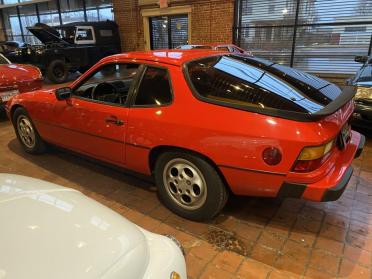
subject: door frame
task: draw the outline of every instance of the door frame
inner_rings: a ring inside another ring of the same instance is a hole
[[[145,50],[151,50],[150,24],[150,17],[165,16],[180,15],[187,14],[188,18],[188,34],[189,44],[191,44],[191,27],[192,19],[191,15],[192,7],[188,5],[186,6],[181,6],[165,8],[147,9],[142,10],[141,13],[142,18],[143,16],[144,38],[144,42]]]

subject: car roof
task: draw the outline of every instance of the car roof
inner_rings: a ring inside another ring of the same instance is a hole
[[[203,49],[184,50],[178,49],[170,50],[166,50],[146,51],[140,51],[124,53],[111,56],[104,58],[101,62],[109,62],[132,59],[133,60],[142,60],[156,62],[178,66],[181,66],[185,63],[192,60],[204,57],[213,56],[229,53],[224,51],[207,50]]]

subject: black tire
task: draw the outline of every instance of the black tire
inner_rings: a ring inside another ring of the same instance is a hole
[[[59,84],[64,83],[66,82],[68,78],[69,72],[68,68],[65,62],[61,60],[53,60],[48,66],[46,70],[46,73],[49,80],[54,83]]]
[[[24,108],[21,107],[16,109],[14,113],[13,112],[12,120],[16,134],[16,135],[24,150],[29,153],[34,154],[41,154],[46,152],[47,148],[47,144],[43,141],[35,127],[34,123],[32,121],[27,112]],[[34,144],[26,144],[21,134],[22,132],[21,133],[20,122],[23,121],[28,121],[31,126],[32,130],[34,134]]]
[[[154,172],[156,187],[157,185],[159,199],[173,212],[185,218],[196,221],[203,221],[212,219],[220,212],[225,205],[228,199],[228,192],[217,170],[208,162],[200,156],[181,151],[164,152],[159,155],[155,163]],[[199,181],[204,181],[205,185],[203,188],[197,185],[199,190],[195,192],[193,181],[191,187],[186,184],[188,178],[192,177]],[[188,196],[196,197],[199,193],[199,203],[196,208],[192,208],[193,204],[193,200],[182,198]],[[195,176],[188,176],[185,183],[183,175],[191,170],[184,171],[190,167]],[[174,176],[174,170],[177,166],[184,166],[182,173],[178,173]],[[167,183],[167,179],[172,179],[174,178],[181,179],[177,184]],[[207,189],[205,191],[199,189]],[[179,196],[179,200],[175,197]],[[184,192],[184,195],[179,194]],[[175,190],[173,186],[177,187]],[[182,189],[178,188],[180,185]]]

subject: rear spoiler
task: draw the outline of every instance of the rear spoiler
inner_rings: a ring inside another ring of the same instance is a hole
[[[287,111],[275,110],[271,113],[267,113],[270,115],[287,119],[299,121],[304,122],[310,122],[317,121],[334,113],[350,101],[352,100],[356,93],[356,88],[351,86],[344,87],[344,88],[339,96],[322,109],[315,113],[302,113]],[[262,114],[268,114],[264,113]]]
[[[356,88],[351,86],[348,86],[343,89],[341,94],[333,101],[322,109],[316,113],[311,115],[311,117],[315,120],[319,119],[332,114],[334,113],[343,106],[347,103],[355,96],[356,92]]]
[[[317,121],[336,112],[338,110],[348,102],[355,96],[356,91],[354,88],[350,87],[345,88],[339,96],[329,104],[322,109],[316,113],[305,113],[289,111],[282,110],[270,108],[263,109],[261,108],[251,107],[233,104],[225,103],[221,104],[221,102],[210,99],[197,94],[195,89],[190,81],[188,81],[192,90],[193,94],[196,98],[200,100],[208,103],[237,109],[256,113],[266,115],[302,122],[312,122]],[[189,80],[188,75],[186,80]]]

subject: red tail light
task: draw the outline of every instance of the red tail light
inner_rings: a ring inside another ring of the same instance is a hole
[[[297,160],[294,166],[293,171],[296,172],[310,172],[315,170],[322,166],[324,162],[328,159],[331,154],[332,153],[329,153],[327,154],[321,158],[313,160]]]
[[[325,144],[320,146],[310,147],[306,147],[303,149],[294,165],[292,170],[295,172],[310,172],[315,170],[321,167],[326,160],[330,157],[331,153],[331,151],[334,145],[334,141],[333,140]]]

